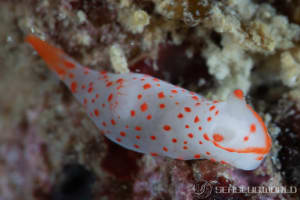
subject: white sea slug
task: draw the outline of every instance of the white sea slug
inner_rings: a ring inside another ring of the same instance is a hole
[[[83,67],[59,49],[52,46],[34,36],[30,35],[26,39],[35,49],[46,62],[50,69],[56,72],[73,93],[77,100],[83,104],[89,116],[102,133],[111,140],[126,148],[131,150],[156,156],[160,155],[185,160],[206,158],[211,160],[230,164],[235,167],[246,170],[251,170],[257,168],[271,148],[271,139],[261,117],[246,103],[241,90],[235,90],[225,102],[217,101],[210,101],[199,95],[150,76],[142,74],[133,73],[115,74],[95,71]]]

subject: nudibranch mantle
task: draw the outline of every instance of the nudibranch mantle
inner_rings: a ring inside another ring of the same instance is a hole
[[[252,170],[258,167],[271,148],[271,139],[262,119],[246,102],[242,91],[238,89],[233,92],[226,101],[210,101],[197,94],[147,75],[134,73],[114,74],[103,71],[99,72],[83,67],[59,49],[46,43],[33,35],[29,35],[26,39],[46,62],[50,69],[54,71],[69,88],[78,101],[83,104],[89,116],[102,133],[111,140],[126,148],[131,150],[156,156],[160,155],[182,160],[201,159],[208,159],[226,164],[227,163],[235,167],[246,170]]]

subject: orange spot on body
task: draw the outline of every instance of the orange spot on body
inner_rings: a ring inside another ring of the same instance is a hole
[[[168,148],[164,146],[163,149],[163,151],[168,152]]]
[[[198,130],[201,131],[202,129],[201,125],[200,127],[199,125]]]
[[[146,90],[151,88],[151,84],[147,83],[143,86],[144,90]]]
[[[124,79],[120,78],[116,81],[116,82],[120,84],[123,83]]]
[[[134,147],[138,149],[140,148],[140,146],[136,144],[134,144]]]
[[[183,146],[183,149],[186,150],[189,148],[187,146]]]
[[[256,125],[255,124],[251,124],[250,127],[250,132],[255,133],[256,131]]]
[[[138,94],[137,98],[139,101],[142,97],[142,94]]]
[[[249,137],[247,136],[245,136],[244,139],[245,142],[249,140]]]
[[[119,142],[123,141],[119,138],[117,138],[115,139]]]
[[[90,93],[94,90],[93,89],[91,86],[88,90],[88,93]]]
[[[164,125],[163,128],[165,131],[170,131],[171,130],[171,126],[169,125]]]
[[[218,142],[222,142],[224,139],[224,138],[221,134],[217,133],[214,133],[213,136],[214,141]]]
[[[100,110],[96,109],[94,111],[95,116],[99,116],[99,111]]]
[[[112,125],[116,125],[116,121],[113,119],[112,118],[111,123]]]
[[[143,129],[139,126],[136,126],[135,129],[137,131],[141,131]]]
[[[200,139],[199,144],[203,144],[203,143]]]
[[[76,83],[75,81],[71,83],[71,89],[72,93],[78,92],[77,91],[77,81]]]
[[[189,138],[193,138],[195,136],[191,133],[189,133],[188,136]]]
[[[205,140],[209,141],[210,140],[206,132],[205,134],[204,132],[203,136]]]
[[[208,117],[207,120],[209,123],[212,119],[212,117]]]
[[[180,119],[184,117],[185,116],[181,113],[180,113],[176,116]]]
[[[84,84],[80,87],[83,89],[87,88],[86,87]]]
[[[106,85],[106,87],[109,87],[114,83],[110,81],[110,83],[109,81]]]
[[[156,153],[150,153],[150,155],[156,157],[154,156],[158,156],[158,154]]]
[[[145,102],[140,106],[140,110],[143,112],[147,111],[148,107],[147,103]]]
[[[156,140],[156,136],[150,136],[151,141],[152,140]]]
[[[210,107],[209,110],[210,111],[212,111],[217,107],[214,105]]]
[[[109,103],[113,98],[113,94],[111,93],[108,97],[107,101],[108,100]]]
[[[106,123],[106,122],[102,122],[102,124],[105,128],[107,124]]]
[[[142,138],[138,135],[136,135],[136,139],[140,140],[138,139]]]
[[[166,107],[165,104],[161,104],[159,105],[160,109],[164,109]]]
[[[212,154],[210,152],[206,152],[207,156],[208,155]]]
[[[150,114],[149,115],[148,114],[146,118],[148,119],[146,120],[151,120],[152,119],[152,115]]]
[[[158,95],[157,95],[159,99],[161,99],[165,97],[164,92],[159,92]]]
[[[196,106],[200,106],[201,104],[202,103],[198,102],[194,105]]]
[[[198,159],[202,156],[199,154],[195,154],[194,157],[196,159]]]
[[[187,144],[189,142],[185,141],[184,140],[184,144]]]
[[[177,94],[178,92],[178,91],[174,89],[175,90],[171,90],[172,93]]]
[[[197,101],[198,99],[199,101],[199,97],[196,96],[192,96],[192,99]]]
[[[191,108],[190,107],[186,107],[184,108],[185,112],[191,112]]]
[[[126,133],[122,131],[121,130],[120,135],[123,137],[127,136],[126,135]]]
[[[191,127],[187,124],[185,126],[185,128],[189,129],[187,128]]]
[[[198,123],[200,120],[198,116],[196,116],[194,120],[194,123]]]
[[[175,138],[173,138],[172,141],[173,143],[177,143],[177,139]]]
[[[75,65],[69,61],[65,60],[64,63],[65,66],[70,69],[74,69],[75,67]]]

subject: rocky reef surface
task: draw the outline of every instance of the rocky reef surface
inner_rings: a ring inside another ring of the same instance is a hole
[[[205,0],[41,0],[1,0],[0,5],[0,200],[31,200],[128,199],[163,199],[190,200],[204,197],[195,197],[196,184],[208,183],[215,187],[293,187],[299,193],[221,193],[214,189],[205,199],[300,199],[300,36],[300,3],[296,0],[233,0],[227,1]],[[262,116],[267,125],[273,140],[272,151],[257,170],[249,171],[242,171],[206,160],[183,161],[140,154],[125,149],[109,141],[101,135],[65,86],[46,68],[44,63],[24,41],[24,37],[30,32],[61,48],[83,64],[97,70],[104,69],[117,73],[130,71],[144,73],[160,78],[203,95],[210,99],[225,99],[233,89],[240,88],[247,93],[248,100]]]

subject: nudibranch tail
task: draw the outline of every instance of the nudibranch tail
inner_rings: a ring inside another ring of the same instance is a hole
[[[54,71],[61,77],[62,77],[66,74],[69,69],[73,69],[75,68],[75,64],[67,59],[68,57],[62,50],[51,45],[45,42],[37,37],[32,35],[28,35],[25,40],[26,42],[30,43],[33,47],[44,60],[47,64],[50,69]]]

